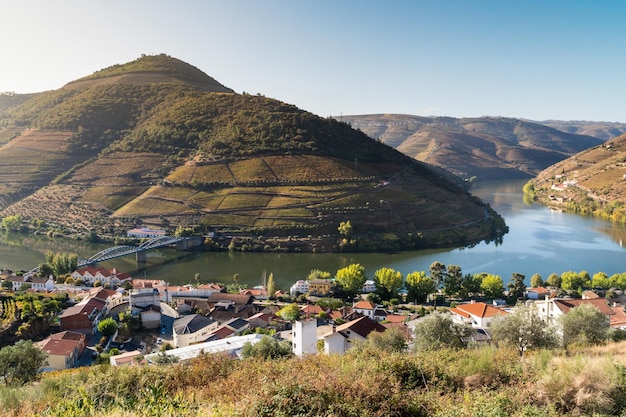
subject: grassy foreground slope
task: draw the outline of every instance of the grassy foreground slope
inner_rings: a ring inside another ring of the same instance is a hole
[[[622,415],[626,410],[625,355],[626,345],[622,343],[583,350],[566,355],[555,352],[530,352],[522,359],[516,351],[489,347],[471,350],[444,350],[416,353],[399,353],[369,352],[365,354],[315,355],[294,359],[268,360],[257,359],[239,360],[216,355],[205,355],[185,363],[159,366],[114,367],[102,366],[43,374],[38,385],[16,388],[0,388],[0,410],[4,415],[29,416],[273,416],[397,417],[402,416],[543,416]]]
[[[406,248],[467,244],[494,237],[506,230],[501,218],[487,206],[464,191],[459,182],[399,152],[332,118],[324,119],[283,102],[258,95],[237,94],[193,66],[165,55],[145,56],[126,64],[112,66],[70,83],[58,90],[40,93],[20,104],[9,106],[0,113],[0,176],[4,179],[0,201],[0,216],[19,215],[28,220],[39,220],[70,233],[96,233],[100,235],[121,235],[129,228],[141,225],[174,230],[180,226],[202,231],[220,231],[283,236],[336,234],[340,222],[350,220],[356,234],[379,243],[357,249]]]

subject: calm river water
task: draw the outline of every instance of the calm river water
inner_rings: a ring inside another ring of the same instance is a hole
[[[626,242],[626,228],[596,219],[551,211],[539,205],[526,205],[523,200],[521,189],[525,181],[492,181],[480,184],[471,191],[503,215],[510,230],[500,245],[481,243],[469,248],[404,252],[391,254],[285,254],[243,253],[202,253],[188,254],[168,249],[148,251],[146,265],[138,265],[132,256],[102,263],[102,266],[132,273],[133,277],[163,279],[175,284],[195,283],[194,276],[199,272],[202,282],[233,282],[233,274],[239,274],[239,282],[252,286],[261,284],[264,274],[273,273],[278,288],[285,290],[295,281],[306,277],[310,270],[316,268],[334,273],[338,269],[355,262],[365,266],[368,277],[372,277],[375,270],[384,266],[396,269],[405,274],[415,271],[427,271],[433,261],[461,266],[463,273],[487,272],[501,276],[505,283],[509,282],[512,273],[517,272],[526,275],[526,284],[534,273],[540,273],[545,280],[551,272],[560,273],[570,270],[578,271],[585,270],[592,274],[601,271],[610,275],[626,271],[626,252],[621,241]],[[76,253],[82,257],[89,257],[108,246],[88,243],[19,235],[0,235],[0,268],[29,270],[44,261],[47,251]]]

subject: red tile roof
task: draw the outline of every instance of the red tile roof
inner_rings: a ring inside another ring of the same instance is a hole
[[[338,332],[353,331],[359,335],[364,338],[373,331],[381,332],[385,331],[385,327],[379,323],[373,320],[366,316],[364,316],[355,320],[348,322],[337,327],[336,330]]]
[[[485,303],[481,302],[477,302],[471,303],[457,305],[457,307],[451,309],[450,311],[460,315],[467,318],[471,315],[482,318],[486,318],[493,317],[500,314],[507,314],[507,312],[489,305]]]
[[[59,339],[50,339],[50,338],[41,342],[40,347],[42,350],[50,355],[55,355],[68,357],[72,356],[75,351],[80,349],[80,342],[75,340]]]
[[[352,307],[355,309],[363,309],[374,310],[376,307],[377,306],[373,303],[369,301],[365,301],[363,300],[358,302]]]
[[[602,313],[608,316],[615,314],[611,308],[610,308],[607,300],[603,298],[598,298],[596,299],[562,299],[554,300],[554,304],[564,313],[568,313],[570,309],[585,304],[590,304],[594,306]]]

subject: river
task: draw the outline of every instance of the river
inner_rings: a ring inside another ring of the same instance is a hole
[[[170,249],[154,250],[147,252],[147,265],[138,265],[132,256],[105,262],[102,266],[130,273],[137,278],[165,279],[172,284],[193,283],[195,274],[199,272],[201,282],[215,282],[232,283],[234,274],[239,274],[239,282],[252,286],[261,284],[263,276],[273,273],[278,288],[285,290],[296,280],[305,278],[312,268],[333,272],[356,261],[366,267],[366,275],[371,278],[375,270],[384,266],[396,269],[405,274],[415,271],[426,271],[434,261],[461,266],[463,274],[485,272],[500,275],[507,284],[513,272],[525,274],[527,286],[531,276],[537,272],[545,279],[552,273],[587,270],[591,275],[600,271],[610,275],[626,271],[626,251],[622,246],[622,241],[626,241],[626,227],[597,219],[553,211],[536,204],[530,205],[524,203],[521,189],[525,181],[513,180],[484,182],[470,190],[503,215],[510,230],[501,243],[479,243],[473,247],[405,252],[389,254],[382,253],[354,254],[290,254],[205,252],[188,254]],[[74,253],[87,258],[106,247],[98,244],[20,235],[0,235],[0,268],[29,270],[45,260],[45,253],[52,251]]]

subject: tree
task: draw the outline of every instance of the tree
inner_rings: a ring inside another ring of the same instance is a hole
[[[399,291],[403,284],[404,279],[402,273],[390,268],[383,267],[374,272],[374,282],[377,288],[377,292],[380,296],[382,300],[388,300],[397,296]]]
[[[359,354],[366,352],[404,352],[407,348],[407,344],[403,334],[398,328],[391,328],[381,332],[370,332],[366,339],[355,344],[354,348],[349,351]]]
[[[469,297],[471,293],[471,295],[477,294],[481,291],[481,287],[483,276],[482,274],[466,274],[463,278],[461,282],[461,288],[459,292],[459,296],[464,299]]]
[[[0,379],[4,381],[6,385],[23,385],[29,383],[37,378],[39,369],[46,364],[48,355],[36,346],[29,340],[20,340],[14,344],[0,349]]]
[[[275,279],[274,281],[273,273],[270,273],[268,277],[266,289],[269,297],[271,298],[274,297],[276,290]]]
[[[503,283],[502,278],[497,275],[490,274],[486,274],[483,278],[481,285],[481,290],[485,296],[490,299],[502,298],[503,294]]]
[[[22,216],[20,215],[12,215],[2,218],[2,226],[4,230],[9,231],[19,231],[21,227],[22,221]]]
[[[289,321],[293,321],[291,322],[298,320],[300,316],[300,309],[299,307],[295,302],[284,307],[280,310],[278,311],[278,315],[283,318],[283,319]]]
[[[587,272],[586,271],[582,271],[578,273],[574,271],[566,271],[561,274],[561,288],[567,291],[575,291],[581,288],[586,288],[590,287],[591,281]]]
[[[55,274],[54,273],[53,269],[46,263],[41,263],[39,266],[39,271],[38,273],[39,277],[48,277]]]
[[[259,341],[254,344],[247,342],[243,345],[241,353],[243,358],[253,358],[276,359],[285,357],[289,357],[293,355],[291,343],[284,341],[280,342],[271,336],[263,335]]]
[[[103,336],[108,337],[113,336],[117,330],[118,325],[116,321],[112,318],[108,317],[99,322],[97,328],[100,333],[102,333]]]
[[[610,278],[611,286],[613,286],[621,290],[626,290],[626,273],[616,273],[618,274],[613,274]]]
[[[597,272],[597,273],[593,275],[592,281],[592,285],[594,288],[609,289],[611,286],[611,282],[609,278],[606,273],[602,272]]]
[[[472,330],[470,326],[466,324],[462,325],[454,322],[449,313],[445,313],[433,312],[433,313],[419,320],[414,330],[415,338],[415,350],[435,350],[445,348],[462,348],[466,345],[463,340],[471,334]]]
[[[322,271],[318,269],[312,269],[308,275],[306,280],[321,279],[329,279],[332,277],[331,276],[330,272]]]
[[[515,347],[522,357],[526,350],[531,349],[553,348],[558,345],[554,329],[546,325],[538,315],[535,307],[521,304],[516,306],[510,314],[500,315],[494,318],[491,324],[491,329],[494,342],[498,344],[506,345]]]
[[[460,266],[454,265],[448,265],[447,270],[443,278],[443,293],[449,296],[457,295],[461,291],[461,287],[463,279],[462,271]]]
[[[558,274],[554,273],[551,273],[548,277],[548,278],[546,282],[549,286],[556,288],[560,288],[561,286],[561,278]]]
[[[561,321],[563,340],[563,344],[566,348],[572,344],[587,345],[599,344],[607,340],[609,328],[609,319],[594,306],[590,304],[582,304],[570,310],[568,313],[561,317]]]
[[[436,286],[434,280],[423,271],[414,271],[416,272],[409,273],[406,278],[406,284],[408,293],[407,296],[407,301],[414,301],[418,303],[426,303],[428,296],[436,291]]]
[[[435,291],[437,292],[441,287],[446,270],[446,268],[444,264],[438,261],[435,261],[430,265],[429,270],[430,275],[433,280],[435,284]],[[436,310],[436,302],[437,300],[435,296],[433,305]]]
[[[335,277],[337,284],[351,300],[358,292],[360,292],[366,280],[365,269],[360,263],[354,263],[338,270]]]
[[[543,280],[540,274],[536,273],[532,275],[530,280],[530,284],[532,288],[535,288],[543,286]]]
[[[519,300],[524,298],[526,290],[526,286],[524,282],[526,276],[520,273],[514,272],[512,276],[511,280],[508,285],[509,291],[509,297],[514,300]]]
[[[341,222],[338,228],[339,234],[348,238],[352,235],[353,229],[352,225],[351,225],[350,221],[344,221],[346,222]]]

